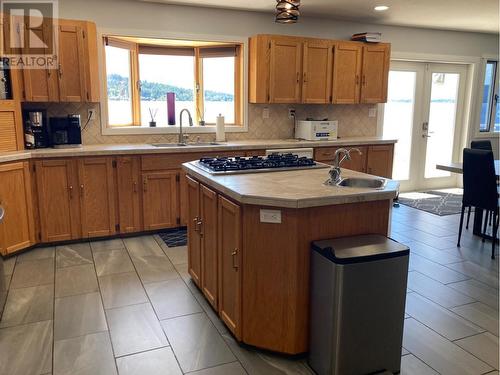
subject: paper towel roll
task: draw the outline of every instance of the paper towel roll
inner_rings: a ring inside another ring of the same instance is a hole
[[[223,117],[220,113],[219,116],[216,117],[216,142],[217,140],[219,142],[227,140],[225,138],[225,122],[224,115]]]

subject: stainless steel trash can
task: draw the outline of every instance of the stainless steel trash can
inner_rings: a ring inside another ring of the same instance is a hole
[[[409,255],[408,247],[381,235],[361,235],[313,242],[311,254],[311,282],[310,341],[309,364],[318,375],[353,375],[368,374],[384,370],[396,373],[400,371],[402,341]]]

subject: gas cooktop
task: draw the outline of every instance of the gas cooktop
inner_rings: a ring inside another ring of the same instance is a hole
[[[272,154],[268,156],[238,157],[226,157],[202,158],[194,163],[197,167],[211,174],[223,174],[244,173],[265,172],[291,170],[321,168],[326,168],[329,166],[322,163],[315,162],[312,158],[302,157],[292,154]]]

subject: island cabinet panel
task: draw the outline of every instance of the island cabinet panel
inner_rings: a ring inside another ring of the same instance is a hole
[[[200,184],[196,181],[188,176],[186,176],[186,183],[187,187],[186,191],[187,199],[187,210],[188,214],[187,218],[188,236],[188,271],[194,282],[201,288],[202,263],[201,256],[201,246],[200,227],[201,223],[200,212]]]
[[[242,255],[242,228],[241,211],[240,206],[219,195],[218,202],[218,219],[219,283],[219,314],[221,318],[239,341],[242,337],[242,325],[241,321],[242,307],[241,291],[242,285],[242,272],[241,267]],[[257,269],[253,269],[252,272],[257,274]],[[263,315],[261,319],[267,319]]]
[[[331,102],[332,64],[332,50],[333,42],[318,40],[316,41],[308,41],[304,42],[303,62],[302,103],[323,104]]]
[[[367,155],[368,147],[366,146],[349,146],[345,149],[357,148],[361,151],[361,155],[355,151],[351,152],[351,160],[344,160],[341,165],[342,168],[353,170],[361,172],[366,172]],[[315,159],[326,164],[333,165],[335,156],[335,152],[341,147],[325,147],[315,149]]]
[[[301,68],[302,58],[302,41],[298,38],[273,38],[271,39],[270,58],[270,103],[299,103],[301,98],[300,89],[302,66]]]
[[[362,54],[363,48],[362,44],[354,42],[337,42],[334,49],[333,82],[333,92],[332,90],[333,103],[340,104],[350,104],[359,103],[360,97],[360,91],[362,60]]]
[[[362,76],[361,97],[360,99],[361,103],[381,103],[387,101],[387,94],[388,76],[390,61],[390,44],[377,44],[375,45],[367,45],[363,47],[363,59]]]
[[[80,200],[77,167],[76,161],[69,159],[57,159],[55,160],[40,160],[35,162],[41,233],[41,238],[42,242],[51,242],[62,241],[79,238],[81,237],[80,212]]]
[[[218,296],[218,268],[217,235],[217,222],[218,218],[217,213],[218,206],[217,195],[214,191],[203,185],[200,185],[200,208],[201,224],[200,231],[201,243],[202,277],[201,288],[204,294],[212,306],[217,310]]]
[[[367,162],[367,173],[379,176],[388,178],[392,178],[393,161],[394,145],[375,145],[368,147]]]
[[[189,213],[188,212],[188,196],[187,191],[188,193],[187,180],[187,174],[183,170],[179,170],[179,198],[180,220],[180,226],[187,226],[188,224]]]
[[[139,157],[134,157],[121,156],[116,158],[116,171],[117,187],[116,202],[118,209],[120,232],[126,233],[139,232],[142,228],[142,220],[140,188],[140,176]]]
[[[6,255],[33,245],[35,243],[34,220],[32,202],[31,179],[28,162],[20,162],[0,165],[0,206],[4,211],[2,224],[0,222],[0,255]]]
[[[179,175],[177,171],[163,171],[161,172],[150,172],[142,174],[143,194],[143,211],[144,229],[151,230],[174,227],[180,222],[178,204],[178,183]]]
[[[81,204],[81,215],[82,233],[83,237],[99,237],[113,235],[116,231],[115,206],[115,188],[113,176],[113,169],[112,158],[106,157],[100,157],[96,158],[83,158],[78,160],[79,184],[79,188]]]

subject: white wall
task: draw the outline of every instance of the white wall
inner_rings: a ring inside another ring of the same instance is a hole
[[[414,53],[480,57],[485,54],[498,55],[498,35],[435,30],[375,25],[327,19],[301,17],[300,22],[293,25],[280,25],[274,23],[274,16],[272,12],[264,13],[178,6],[142,2],[137,0],[60,0],[59,5],[60,16],[64,18],[85,19],[94,21],[101,28],[144,35],[157,36],[162,34],[205,35],[214,35],[244,37],[259,33],[287,34],[338,39],[348,39],[354,32],[373,31],[382,31],[384,41],[391,42],[393,51]]]

